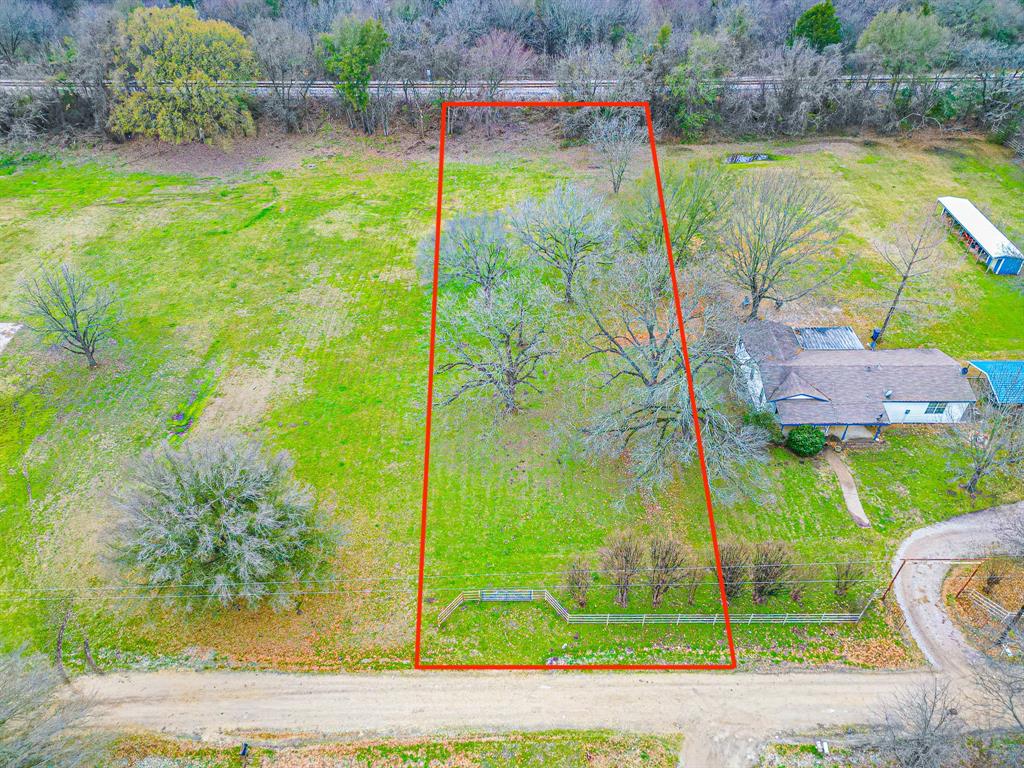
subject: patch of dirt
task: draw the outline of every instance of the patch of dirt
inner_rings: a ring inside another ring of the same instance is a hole
[[[116,162],[128,170],[172,174],[186,174],[201,177],[223,177],[239,174],[300,167],[304,159],[315,153],[314,136],[295,136],[271,131],[261,132],[258,136],[239,139],[224,147],[195,143],[177,145],[164,143],[153,139],[135,139],[123,144],[103,146],[92,152],[102,159]]]
[[[198,434],[213,434],[221,432],[241,431],[251,427],[260,420],[269,409],[272,401],[283,393],[295,390],[303,380],[304,361],[295,357],[280,357],[267,360],[255,366],[244,366],[234,370],[219,382],[217,393],[206,407],[193,429]]]

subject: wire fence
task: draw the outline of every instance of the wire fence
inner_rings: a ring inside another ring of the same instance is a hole
[[[455,611],[468,602],[499,603],[545,602],[565,621],[570,624],[610,625],[615,624],[652,625],[697,624],[724,624],[725,618],[723,613],[701,614],[659,613],[629,614],[610,613],[594,614],[574,614],[564,607],[559,600],[546,589],[527,589],[509,588],[464,590],[439,613],[437,623],[442,626]],[[857,623],[862,619],[870,606],[882,593],[881,589],[874,591],[858,613],[787,613],[781,614],[759,613],[730,614],[730,624],[798,624]]]

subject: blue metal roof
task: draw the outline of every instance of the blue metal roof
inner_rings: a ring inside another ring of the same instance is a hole
[[[1019,361],[970,361],[972,365],[982,371],[989,383],[997,402],[1002,405],[1009,404],[1024,404],[1024,360]]]

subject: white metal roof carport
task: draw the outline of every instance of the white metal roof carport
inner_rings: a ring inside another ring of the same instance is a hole
[[[985,251],[992,258],[1008,257],[1013,258],[1024,258],[1019,250],[973,203],[966,199],[955,197],[939,197],[938,201],[946,210]]]

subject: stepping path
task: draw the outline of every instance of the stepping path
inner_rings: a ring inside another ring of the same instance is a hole
[[[857,525],[863,528],[871,527],[870,521],[867,517],[861,503],[855,481],[843,457],[836,451],[830,447],[826,447],[825,452],[827,461],[839,481],[846,507],[851,517]]]

